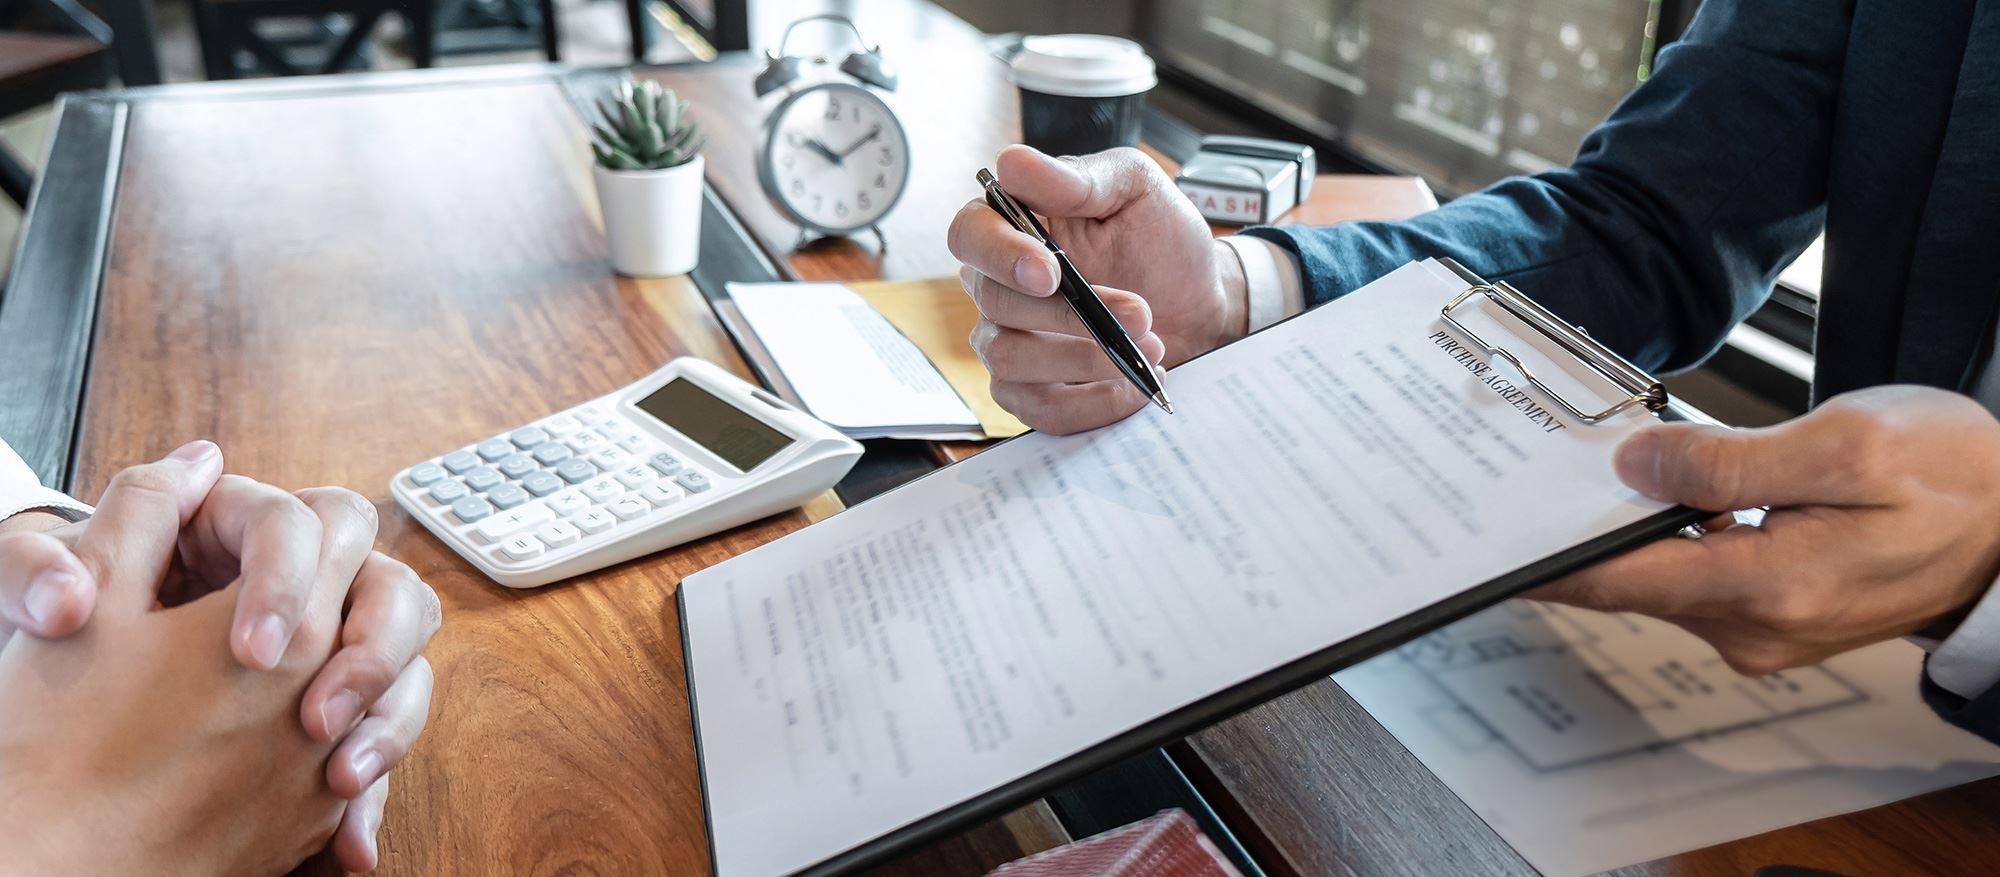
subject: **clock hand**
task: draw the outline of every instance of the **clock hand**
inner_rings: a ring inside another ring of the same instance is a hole
[[[880,136],[882,132],[882,126],[878,123],[872,127],[870,131],[845,150],[840,153],[842,158],[853,153],[864,145]]]
[[[821,156],[834,165],[842,165],[844,156],[833,151],[817,138],[809,138],[804,143],[805,147]]]

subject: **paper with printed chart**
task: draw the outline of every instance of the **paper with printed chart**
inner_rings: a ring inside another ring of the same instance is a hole
[[[1731,671],[1705,642],[1666,622],[1516,600],[1501,604],[1333,677],[1502,837],[1547,877],[1590,874],[1897,800],[2000,773],[2000,748],[1941,721],[1921,702],[1917,686],[1922,650],[1898,639],[1839,656],[1821,665],[1748,680]]]
[[[1030,433],[700,573],[681,584],[683,627],[716,872],[729,877],[821,872],[909,841],[966,807],[996,807],[1061,779],[1080,754],[1136,728],[1168,735],[1223,703],[1250,681],[1288,672],[1301,683],[1337,663],[1301,664],[1498,578],[1614,534],[1672,532],[1666,507],[1620,485],[1609,462],[1613,447],[1652,415],[1628,412],[1599,427],[1570,422],[1497,373],[1441,324],[1438,310],[1466,285],[1438,267],[1412,263],[1342,299],[1174,369],[1166,376],[1177,414],[1148,409],[1105,429],[1068,437]],[[1472,304],[1461,317],[1490,338],[1513,332],[1498,312]],[[1580,385],[1578,377],[1558,368],[1544,379]]]

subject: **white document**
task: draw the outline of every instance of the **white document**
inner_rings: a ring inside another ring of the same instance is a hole
[[[1570,422],[1516,389],[1445,331],[1438,310],[1465,284],[1413,263],[1340,300],[1175,369],[1166,377],[1178,414],[1149,409],[1108,428],[1068,438],[1032,433],[685,579],[683,615],[717,873],[729,877],[789,874],[960,804],[1166,714],[1507,573],[1665,510],[1617,483],[1609,458],[1617,442],[1652,416],[1634,412],[1597,427]],[[1490,337],[1511,337],[1485,310],[1464,318]]]
[[[1822,665],[1750,680],[1734,674],[1703,641],[1663,621],[1513,600],[1333,677],[1536,869],[1548,877],[1591,874],[1897,800],[2000,773],[2000,748],[1942,722],[1921,702],[1917,686],[1921,649],[1902,641],[1887,642],[1836,657]]]
[[[815,416],[854,438],[983,438],[978,418],[919,348],[858,294],[839,283],[730,283],[727,288],[738,309],[804,405]]]

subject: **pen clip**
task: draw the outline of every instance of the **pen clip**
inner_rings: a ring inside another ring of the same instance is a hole
[[[1019,231],[1032,236],[1052,250],[1060,253],[1060,249],[1034,215],[1003,189],[990,170],[981,168],[975,176],[982,186],[989,205]]]

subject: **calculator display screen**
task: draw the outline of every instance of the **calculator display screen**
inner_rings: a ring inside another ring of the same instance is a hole
[[[637,403],[638,407],[740,470],[747,472],[793,443],[792,437],[766,424],[683,378],[676,378]]]

